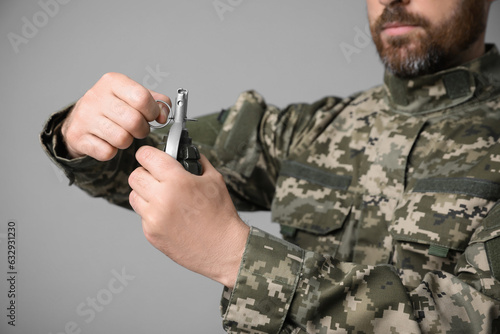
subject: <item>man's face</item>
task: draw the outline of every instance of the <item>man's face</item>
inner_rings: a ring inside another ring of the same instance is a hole
[[[484,51],[484,34],[486,25],[489,0],[367,0],[368,15],[373,38],[381,59],[388,70],[398,76],[408,78],[431,73],[457,65],[481,55]]]

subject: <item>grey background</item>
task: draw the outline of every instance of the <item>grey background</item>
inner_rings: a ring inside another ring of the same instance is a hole
[[[211,0],[172,1],[89,0],[81,1],[74,0],[59,5],[57,13],[45,14],[38,0],[11,1],[1,0],[0,5],[0,64],[1,98],[0,145],[1,149],[0,182],[0,333],[46,334],[64,333],[68,323],[75,322],[82,333],[222,333],[218,307],[222,286],[179,267],[151,246],[144,238],[139,218],[135,213],[110,205],[102,199],[90,198],[75,187],[69,187],[62,174],[52,166],[40,148],[38,136],[44,122],[51,113],[78,99],[107,71],[123,72],[142,84],[152,68],[169,73],[167,77],[147,81],[152,89],[172,96],[179,86],[190,90],[190,116],[196,116],[231,105],[242,90],[255,89],[264,95],[268,102],[283,107],[292,102],[310,102],[330,94],[344,96],[380,83],[383,71],[372,44],[358,34],[367,27],[365,1],[289,0],[221,0],[233,9],[219,16]],[[11,218],[17,222],[18,271],[17,326],[7,326],[6,225]],[[77,313],[77,306],[99,296],[106,303],[92,320]],[[241,214],[247,222],[277,234],[277,226],[271,224],[268,213]],[[8,39],[9,32],[22,36],[26,20],[40,26],[16,51]],[[496,2],[491,12],[488,41],[500,44],[499,6]],[[110,294],[108,284],[112,281],[114,270],[135,277],[118,293]],[[347,57],[341,50],[342,46],[355,48],[355,52]]]

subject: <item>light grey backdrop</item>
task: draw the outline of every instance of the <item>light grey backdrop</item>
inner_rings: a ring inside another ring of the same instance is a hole
[[[192,0],[188,1],[72,0],[1,0],[0,5],[0,99],[2,106],[0,126],[0,332],[29,334],[70,333],[223,333],[218,309],[221,286],[179,267],[151,246],[144,238],[139,218],[135,213],[109,205],[104,200],[90,198],[75,187],[69,187],[63,175],[53,167],[40,148],[38,136],[44,122],[51,113],[76,100],[106,72],[121,72],[153,89],[172,96],[179,86],[190,90],[190,115],[195,116],[218,110],[233,103],[239,92],[248,89],[257,89],[272,103],[282,107],[291,102],[313,101],[331,93],[342,96],[379,84],[383,72],[372,44],[368,41],[365,2],[321,0]],[[15,328],[7,324],[7,223],[10,219],[17,222],[17,315]],[[268,213],[242,214],[247,222],[277,234],[277,226],[270,224]],[[495,4],[491,13],[488,40],[500,44],[499,5]]]

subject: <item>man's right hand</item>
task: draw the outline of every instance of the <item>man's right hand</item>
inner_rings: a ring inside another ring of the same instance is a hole
[[[144,138],[149,134],[150,128],[148,122],[155,120],[160,123],[166,123],[168,115],[168,108],[161,103],[154,102],[161,99],[171,104],[170,99],[166,96],[147,89],[123,74],[115,73],[107,73],[78,101],[63,123],[61,131],[70,157],[76,158],[88,155],[100,161],[106,161],[112,159],[119,149],[127,149],[132,143],[134,138],[140,139]]]

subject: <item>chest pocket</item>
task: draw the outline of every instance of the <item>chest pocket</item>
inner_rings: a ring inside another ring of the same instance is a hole
[[[467,246],[473,233],[500,197],[500,185],[489,181],[467,178],[435,178],[421,180],[417,182],[412,192],[406,194],[396,210],[394,223],[389,227],[394,239],[398,241],[419,243],[429,246],[429,254],[437,256],[446,257],[449,250],[463,252]]]
[[[298,230],[318,235],[324,235],[341,228],[346,218],[350,214],[352,203],[352,197],[346,192],[352,180],[350,176],[336,175],[314,167],[293,161],[284,161],[277,182],[275,197],[272,204],[272,220],[281,224],[284,236],[290,236]]]

